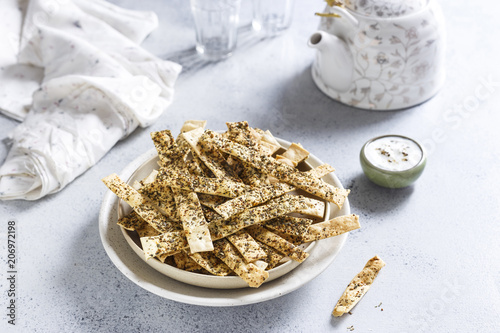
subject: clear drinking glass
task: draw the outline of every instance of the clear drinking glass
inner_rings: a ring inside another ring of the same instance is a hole
[[[231,55],[236,47],[237,35],[237,29],[239,18],[239,11],[241,0],[191,0],[191,7],[194,19],[196,31],[196,51],[208,60],[213,61],[223,59]]]
[[[253,0],[253,18],[252,25],[254,30],[262,32],[268,36],[275,36],[281,33],[289,27],[291,23],[293,14],[294,0]]]

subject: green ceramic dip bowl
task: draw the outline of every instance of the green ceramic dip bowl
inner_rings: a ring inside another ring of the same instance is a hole
[[[401,188],[406,187],[414,183],[421,175],[425,167],[427,158],[425,151],[421,145],[413,139],[399,135],[384,135],[372,139],[366,142],[363,146],[360,153],[360,160],[362,168],[366,176],[373,182],[378,185],[388,188]],[[404,167],[403,163],[410,163]],[[399,165],[402,170],[397,170]],[[413,160],[407,160],[413,156]]]

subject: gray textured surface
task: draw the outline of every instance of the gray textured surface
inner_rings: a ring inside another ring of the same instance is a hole
[[[218,64],[204,64],[193,54],[194,32],[187,1],[150,1],[114,0],[125,7],[155,10],[160,18],[160,26],[143,45],[157,55],[180,61],[185,67],[176,87],[175,101],[160,120],[148,129],[140,129],[120,143],[95,166],[61,192],[36,202],[0,202],[2,246],[0,277],[1,331],[5,332],[6,325],[5,235],[7,219],[14,218],[18,221],[19,266],[18,295],[18,332],[215,332],[223,331],[260,332],[345,332],[352,324],[356,332],[496,332],[500,326],[500,231],[499,132],[500,118],[499,21],[497,15],[500,5],[490,0],[473,9],[467,1],[441,1],[448,27],[447,83],[438,95],[423,105],[402,111],[384,113],[355,110],[330,100],[315,87],[310,76],[310,65],[315,53],[306,46],[307,37],[314,31],[318,21],[313,12],[323,9],[322,1],[297,1],[293,25],[286,34],[275,39],[260,41],[247,29],[252,6],[247,0],[243,6],[238,48],[233,57]],[[149,131],[167,129],[177,133],[185,119],[207,119],[209,128],[223,129],[226,121],[248,120],[251,125],[267,129],[283,139],[299,141],[314,154],[337,168],[337,174],[345,186],[352,189],[350,197],[352,211],[361,216],[362,229],[351,234],[343,250],[327,270],[301,289],[277,299],[258,304],[232,308],[212,308],[187,305],[161,298],[142,289],[122,275],[106,256],[98,232],[98,214],[105,187],[98,181],[101,177],[120,170],[142,152],[150,148]],[[363,143],[372,137],[387,133],[400,133],[424,142],[430,150],[429,162],[423,175],[414,186],[401,190],[388,190],[372,185],[362,174],[357,155]],[[330,316],[333,306],[346,285],[370,257],[379,254],[387,263],[370,291],[350,315],[337,319]],[[485,80],[494,80],[489,96],[469,112],[461,107]],[[2,116],[0,120],[0,133],[3,138],[17,123]],[[7,147],[0,145],[0,160],[6,156]]]

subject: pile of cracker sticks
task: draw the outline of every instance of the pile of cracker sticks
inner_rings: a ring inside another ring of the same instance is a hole
[[[187,121],[181,129],[181,133],[175,140],[169,130],[150,133],[159,157],[159,168],[144,179],[131,185],[120,179],[118,175],[112,174],[102,179],[108,188],[133,208],[131,213],[119,219],[118,224],[124,228],[138,233],[146,259],[156,260],[189,271],[220,276],[238,275],[251,287],[258,287],[270,276],[268,271],[287,260],[303,261],[310,255],[299,245],[346,233],[359,228],[359,218],[355,215],[340,216],[325,221],[325,204],[332,203],[341,208],[349,192],[325,182],[321,178],[334,170],[328,163],[312,169],[304,162],[310,154],[299,144],[293,144],[287,149],[282,148],[270,132],[250,127],[246,121],[227,123],[228,131],[221,133],[205,129],[206,121]]]

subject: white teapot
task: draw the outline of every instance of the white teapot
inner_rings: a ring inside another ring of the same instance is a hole
[[[337,6],[326,6],[326,12],[337,14],[341,17],[322,17],[319,30],[310,37],[307,45],[318,50],[312,69],[313,80],[321,91],[332,98],[346,104],[363,109],[388,110],[407,108],[423,102],[435,95],[445,81],[444,67],[445,37],[444,21],[440,8],[435,0],[345,0],[345,8]]]

